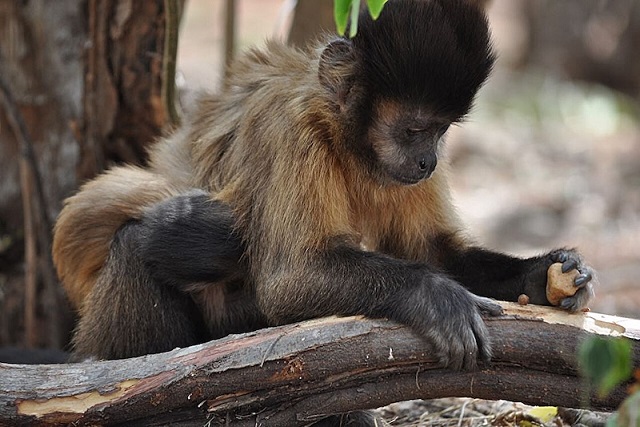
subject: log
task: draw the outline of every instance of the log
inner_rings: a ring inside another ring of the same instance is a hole
[[[406,327],[387,320],[373,320],[360,317],[331,317],[261,330],[169,352],[122,360],[59,365],[13,365],[0,363],[0,425],[51,425],[73,423],[77,425],[115,424],[134,425],[227,425],[302,426],[326,414],[377,407],[401,400],[455,396],[513,400],[535,405],[579,407],[584,393],[583,384],[577,373],[576,348],[588,334],[623,336],[632,340],[635,367],[640,364],[640,321],[592,313],[568,314],[554,308],[504,303],[506,316],[486,319],[493,340],[494,358],[474,372],[460,372],[444,369],[437,363],[428,344]],[[592,395],[589,404],[593,409],[608,410],[616,408],[625,396],[625,388],[619,387],[604,400]]]

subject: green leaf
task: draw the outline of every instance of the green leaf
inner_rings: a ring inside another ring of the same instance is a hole
[[[374,20],[378,18],[383,8],[383,7],[388,0],[367,0],[367,5],[371,16]]]
[[[338,34],[344,35],[348,24],[349,24],[349,37],[352,38],[357,34],[358,28],[358,22],[361,0],[334,0],[334,18]],[[365,0],[370,14],[374,20],[378,18],[387,0]]]
[[[345,33],[349,17],[349,12],[352,5],[352,0],[334,0],[334,18],[338,34],[343,35]]]
[[[619,383],[628,379],[632,372],[632,349],[630,341],[622,338],[609,338],[596,336],[584,341],[579,350],[579,355],[580,367],[583,375],[595,386],[600,397],[604,397]]]
[[[360,7],[361,0],[353,0],[351,7],[350,26],[350,30],[349,37],[352,38],[357,34],[358,26],[358,22]]]

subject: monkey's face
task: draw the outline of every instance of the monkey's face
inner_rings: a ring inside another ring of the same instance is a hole
[[[430,177],[436,168],[440,143],[451,122],[443,117],[439,117],[423,107],[408,107],[392,101],[380,101],[373,106],[372,121],[367,132],[367,144],[374,154],[376,173],[385,184],[391,183],[405,185],[412,185]]]

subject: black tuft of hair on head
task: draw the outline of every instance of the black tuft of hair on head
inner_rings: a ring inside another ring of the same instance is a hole
[[[451,116],[453,120],[461,119],[469,110],[477,91],[489,75],[495,60],[491,44],[487,20],[482,10],[470,1],[458,0],[390,0],[384,7],[378,20],[374,21],[366,11],[359,17],[359,30],[352,41],[363,68],[362,74],[370,91],[384,98],[421,105],[431,106],[439,113]]]

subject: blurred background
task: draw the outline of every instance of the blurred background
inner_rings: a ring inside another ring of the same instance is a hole
[[[598,271],[599,284],[592,311],[640,318],[640,1],[631,0],[495,0],[481,3],[487,8],[499,61],[489,82],[481,91],[468,121],[450,131],[447,144],[453,173],[454,200],[471,235],[490,248],[527,256],[560,246],[577,247]],[[66,197],[106,167],[121,162],[145,163],[144,148],[170,125],[164,82],[172,16],[163,1],[136,2],[123,0],[72,0],[19,2],[0,0],[0,216],[0,346],[66,348],[73,321],[49,260],[50,228]],[[223,79],[225,62],[248,47],[275,37],[302,47],[322,29],[333,31],[332,0],[189,0],[181,3],[176,77],[179,110],[187,110],[198,90],[216,91]]]

